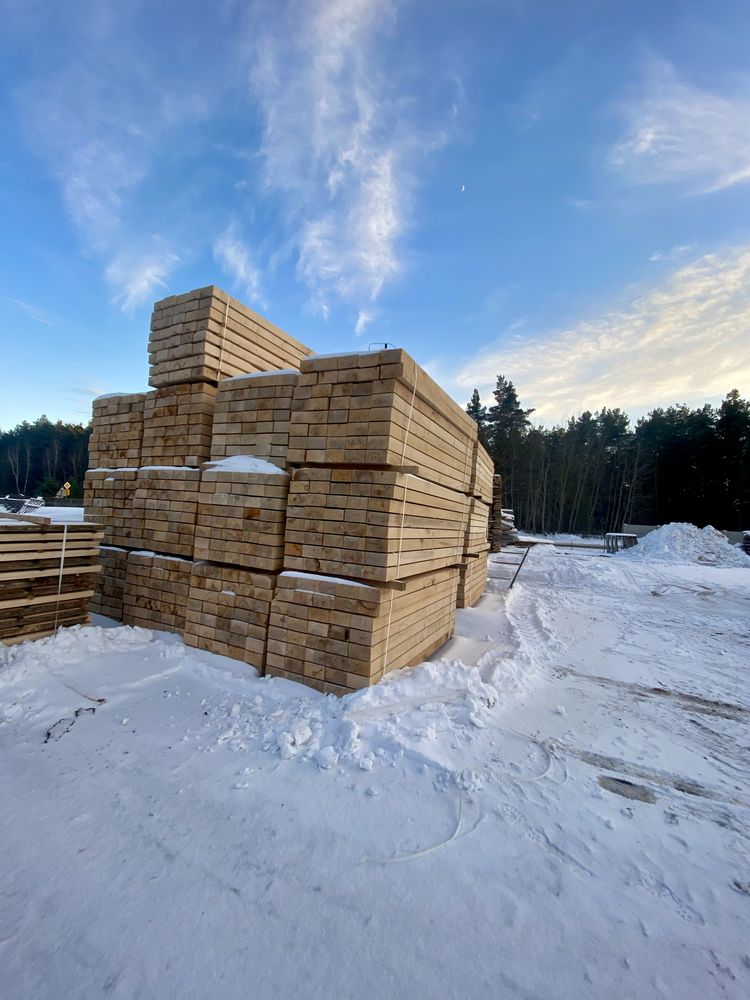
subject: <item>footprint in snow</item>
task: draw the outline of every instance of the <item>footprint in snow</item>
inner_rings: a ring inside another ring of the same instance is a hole
[[[635,886],[653,898],[669,901],[673,906],[676,915],[685,922],[704,926],[705,921],[701,914],[683,900],[665,883],[659,879],[635,868],[626,874],[627,884]]]
[[[75,718],[62,718],[47,730],[44,742],[57,741],[71,729],[75,722]]]

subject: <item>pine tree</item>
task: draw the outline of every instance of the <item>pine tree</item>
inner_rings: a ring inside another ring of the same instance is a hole
[[[516,496],[517,478],[516,474],[522,450],[522,443],[530,425],[529,417],[533,409],[526,410],[521,407],[514,384],[499,374],[493,395],[496,402],[487,412],[486,422],[489,451],[493,459],[496,471],[504,475],[503,486],[508,505],[512,507],[519,500],[520,496]]]
[[[487,408],[482,405],[478,389],[475,388],[471,400],[466,408],[467,414],[475,420],[478,425],[479,440],[485,448],[488,446],[488,439],[486,423],[487,421]]]

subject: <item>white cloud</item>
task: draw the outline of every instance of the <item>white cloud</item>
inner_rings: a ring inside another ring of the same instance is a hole
[[[146,211],[140,194],[156,160],[182,130],[186,130],[207,117],[217,89],[205,87],[205,68],[176,68],[165,78],[163,52],[142,42],[134,32],[131,19],[138,5],[119,12],[106,4],[87,3],[61,15],[60,38],[55,42],[61,58],[52,62],[36,59],[34,49],[28,50],[28,59],[36,68],[14,93],[17,112],[32,150],[40,157],[59,187],[64,207],[79,237],[84,254],[101,260],[107,280],[122,286],[117,299],[127,305],[138,300],[137,281],[128,274],[142,274],[141,285],[158,283],[166,261],[137,260],[145,233],[152,233],[156,216],[175,216],[173,202],[149,200]],[[52,28],[39,11],[33,29],[43,35]],[[174,203],[183,207],[176,191]],[[151,266],[152,277],[145,276]]]
[[[264,120],[262,151],[265,189],[279,196],[298,251],[297,273],[310,289],[315,306],[322,313],[333,298],[349,301],[364,309],[378,298],[384,286],[402,272],[399,243],[409,223],[411,198],[421,157],[445,141],[443,135],[428,135],[416,124],[413,105],[396,97],[383,69],[383,46],[395,18],[393,5],[385,0],[310,0],[288,4],[283,17],[275,6],[273,27],[260,31],[254,19],[255,57],[251,80]]]
[[[356,337],[362,336],[366,328],[376,317],[376,311],[372,309],[359,309],[354,331]]]
[[[113,301],[121,307],[124,312],[131,312],[136,308],[153,300],[158,291],[167,287],[167,279],[181,259],[168,249],[155,252],[148,252],[142,255],[122,254],[115,257],[105,270],[105,278],[115,291]]]
[[[667,61],[652,59],[638,92],[621,107],[627,124],[624,136],[610,152],[609,163],[634,183],[682,182],[690,185],[692,191],[705,193],[719,190],[750,180],[750,86],[746,80],[742,87],[722,93],[700,88],[683,81]]]
[[[233,285],[253,303],[264,305],[261,290],[261,277],[259,269],[254,264],[249,248],[243,240],[236,220],[232,220],[222,234],[216,239],[213,249],[214,258],[223,270],[229,275]]]
[[[475,385],[486,399],[491,393],[499,372],[514,381],[524,405],[536,407],[535,418],[550,424],[587,409],[619,406],[636,415],[654,407],[680,401],[695,405],[720,397],[735,386],[743,393],[750,391],[750,356],[747,349],[750,326],[750,245],[705,256],[676,270],[664,284],[594,318],[584,319],[571,326],[515,341],[504,339],[488,347],[447,380],[458,399],[468,398]]]

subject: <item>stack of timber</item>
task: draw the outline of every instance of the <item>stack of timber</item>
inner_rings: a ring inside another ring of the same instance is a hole
[[[200,491],[195,532],[194,555],[197,560],[206,560],[245,568],[271,572],[280,570],[283,564],[285,520],[290,477],[285,471],[265,460],[249,456],[236,456],[205,464],[201,471]]]
[[[470,498],[468,506],[469,506],[464,539],[464,553],[472,555],[484,550],[488,545],[488,539],[489,505],[475,498]]]
[[[128,551],[122,548],[102,545],[100,549],[100,560],[102,571],[96,582],[96,589],[88,607],[91,612],[106,616],[121,622],[123,616],[123,599],[127,567]]]
[[[112,468],[135,467],[141,465],[145,393],[104,395],[94,400],[92,406],[92,429],[88,444],[89,466],[93,468]]]
[[[408,467],[422,477],[461,492],[470,492],[472,485],[474,448],[477,437],[477,424],[401,348],[332,356],[323,355],[303,360],[292,413],[288,461],[298,465],[334,465]]]
[[[500,536],[501,546],[513,545],[518,539],[518,532],[515,525],[515,515],[513,509],[502,509],[500,523]]]
[[[490,551],[493,553],[499,552],[502,547],[502,476],[496,473],[493,477],[492,502],[489,520],[489,529]]]
[[[120,468],[114,469],[98,468],[87,471],[84,478],[84,515],[87,520],[102,525],[104,532],[104,543],[109,546],[137,548],[142,545],[140,519],[135,515],[133,506],[138,476],[138,468]]]
[[[388,671],[420,662],[451,637],[454,627],[457,578],[457,570],[448,568],[408,578],[401,589],[372,586],[345,580],[292,572],[281,573],[271,610],[266,659],[266,673],[301,682],[318,690],[340,695],[374,684]]]
[[[49,518],[20,515],[3,515],[0,519],[0,641],[10,644],[53,634],[58,627],[89,623],[88,603],[94,592],[97,577],[100,572],[99,547],[102,540],[102,529],[97,525],[82,523],[54,524]]]
[[[128,554],[123,599],[123,623],[130,625],[179,633],[183,632],[192,566],[192,560],[146,552],[133,551]]]
[[[301,360],[311,353],[310,349],[215,286],[210,286],[177,296],[171,296],[155,303],[151,321],[151,331],[149,341],[150,385],[157,387],[194,382],[216,383],[220,380],[234,375],[278,369],[298,369]]]
[[[477,424],[401,349],[308,358],[302,362],[291,415],[288,462],[304,466],[293,471],[287,514],[284,567],[272,606],[266,669],[269,674],[290,677],[326,691],[340,694],[377,682],[387,671],[422,660],[448,639],[453,632],[460,566],[464,563],[473,493],[481,497],[489,490],[483,465],[477,473]]]
[[[468,511],[472,501],[464,495],[411,474],[380,470],[336,468],[302,468],[293,472],[287,515],[284,565],[286,569],[346,577],[378,583],[387,583],[461,562]]]
[[[186,644],[253,664],[261,674],[265,664],[266,644],[270,609],[276,583],[276,574],[256,572],[232,566],[199,561],[192,564],[183,638]]]
[[[215,460],[237,455],[251,455],[267,459],[282,468],[286,468],[293,397],[300,373],[289,370],[237,376],[220,381],[215,406],[210,458]]]
[[[143,440],[140,465],[145,466],[188,466],[197,467],[210,458],[214,408],[218,389],[212,385],[201,383],[168,386],[148,393],[145,398]]]
[[[493,481],[492,460],[481,444],[477,442],[473,458],[472,491],[466,525],[462,563],[460,569],[457,593],[457,608],[465,608],[474,606],[485,591],[490,544],[489,539],[489,523]]]
[[[469,492],[472,496],[483,501],[487,504],[493,504],[493,492],[495,475],[493,459],[478,440],[475,442],[472,463],[472,474]]]
[[[483,551],[475,554],[473,558],[467,558],[460,569],[457,592],[457,608],[473,608],[485,592],[488,568],[489,544]]]
[[[138,470],[133,502],[133,512],[136,519],[138,535],[144,548],[162,554],[192,558],[193,552],[197,511],[200,498],[200,485],[201,473],[198,468],[168,467],[145,467]]]

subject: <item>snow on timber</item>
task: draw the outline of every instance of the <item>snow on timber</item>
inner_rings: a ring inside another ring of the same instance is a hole
[[[286,471],[264,459],[249,455],[238,455],[206,463],[201,468],[206,472],[226,472],[257,473],[267,475],[274,475],[289,476]]]
[[[538,546],[531,551],[512,592],[502,557],[490,561],[490,589],[477,608],[459,612],[455,637],[431,661],[338,701],[282,679],[260,678],[245,664],[186,647],[167,633],[111,626],[63,629],[53,638],[0,650],[0,996],[12,998],[175,996],[301,1000],[491,997],[496,1000],[599,1000],[603,997],[743,998],[750,995],[750,792],[748,642],[750,573],[735,567],[606,556],[593,550]]]
[[[730,544],[725,535],[710,526],[700,529],[690,523],[670,523],[650,532],[641,539],[636,546],[624,551],[629,558],[647,559],[676,564],[687,563],[701,563],[707,565],[750,568],[750,558],[739,548]]]

